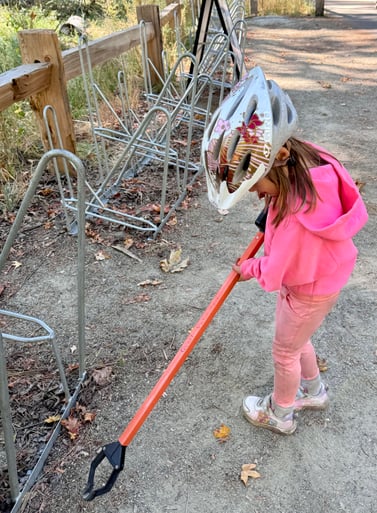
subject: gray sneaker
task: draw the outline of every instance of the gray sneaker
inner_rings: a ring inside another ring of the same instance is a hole
[[[249,396],[244,398],[243,403],[243,410],[245,418],[252,424],[255,426],[265,428],[280,434],[293,434],[297,426],[293,412],[282,418],[276,416],[271,407],[271,395],[265,397]]]
[[[329,400],[327,392],[325,385],[322,382],[321,385],[320,390],[317,395],[310,395],[304,387],[300,387],[297,393],[294,406],[294,410],[297,411],[306,409],[317,410],[323,410],[327,408],[329,404]]]

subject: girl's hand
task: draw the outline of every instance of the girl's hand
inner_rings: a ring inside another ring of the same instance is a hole
[[[240,266],[236,264],[233,264],[232,267],[233,271],[235,271],[238,275],[239,273],[239,280],[237,281],[246,281],[246,278],[244,278],[241,272]]]

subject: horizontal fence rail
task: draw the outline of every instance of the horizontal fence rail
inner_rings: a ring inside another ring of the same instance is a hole
[[[0,111],[4,110],[13,104],[48,89],[51,83],[51,63],[45,62],[30,64],[25,64],[6,72],[0,74]],[[140,29],[138,25],[96,40],[89,43],[91,50],[92,65],[97,66],[130,50],[140,45]],[[64,79],[68,81],[82,74],[78,47],[61,52],[64,69]],[[179,13],[181,6],[177,3],[173,3],[160,11],[160,25],[164,26],[171,21],[175,13]],[[148,43],[156,38],[155,28],[152,22],[146,20],[146,36]],[[36,33],[42,31],[21,31],[20,36],[22,40],[23,33]]]

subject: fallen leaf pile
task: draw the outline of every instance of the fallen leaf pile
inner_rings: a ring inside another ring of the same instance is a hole
[[[260,478],[261,476],[259,472],[255,470],[256,468],[256,464],[254,463],[250,463],[252,464],[243,464],[241,468],[241,473],[240,478],[246,486],[249,478],[256,479]]]
[[[61,423],[68,433],[70,440],[74,441],[78,438],[79,433],[83,426],[93,422],[96,417],[96,413],[87,408],[88,398],[99,388],[107,387],[112,381],[113,377],[113,371],[112,367],[108,365],[104,365],[104,366],[94,369],[88,380],[84,383],[79,402],[71,409],[67,418],[62,420]],[[60,416],[51,416],[45,419],[45,423],[49,424],[60,420]]]
[[[179,247],[179,249],[170,251],[169,259],[164,259],[160,261],[160,266],[161,270],[167,273],[174,273],[183,271],[187,267],[189,262],[189,257],[181,261],[181,255],[182,251]]]
[[[84,424],[93,422],[96,416],[96,413],[87,410],[86,407],[78,403],[72,408],[69,415],[67,419],[62,419],[61,423],[67,431],[70,439],[74,440],[78,437],[81,426]],[[51,417],[44,422],[51,422]]]

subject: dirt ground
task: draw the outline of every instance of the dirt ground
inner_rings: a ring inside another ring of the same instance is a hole
[[[262,206],[252,195],[223,217],[207,201],[204,179],[199,180],[188,209],[179,211],[177,226],[165,230],[157,241],[132,247],[138,261],[110,248],[110,258],[96,260],[100,245],[89,240],[87,251],[86,331],[88,368],[111,368],[111,380],[96,391],[88,406],[97,414],[73,442],[63,433],[23,507],[23,512],[58,513],[171,513],[291,513],[370,513],[375,512],[377,439],[374,414],[377,381],[375,232],[377,186],[373,160],[377,145],[375,111],[377,74],[376,29],[354,27],[349,18],[331,14],[322,19],[268,17],[249,20],[248,67],[256,64],[288,91],[300,115],[299,135],[326,147],[341,159],[360,186],[371,219],[355,240],[360,252],[357,266],[338,303],[313,340],[317,351],[328,365],[322,377],[328,385],[331,404],[327,412],[301,412],[296,433],[288,438],[249,425],[239,412],[244,394],[264,395],[271,390],[273,378],[271,351],[275,295],[266,293],[253,281],[237,285],[126,451],[125,467],[111,492],[90,502],[81,500],[91,462],[98,447],[117,440],[227,276],[232,262],[237,259],[257,231],[253,223]],[[73,346],[77,345],[75,280],[76,266],[76,241],[69,235],[59,233],[52,246],[36,247],[19,270],[13,269],[1,277],[15,293],[5,294],[4,307],[44,319],[55,330],[67,365],[76,359]],[[178,246],[191,263],[180,273],[163,273],[159,262]],[[240,478],[242,464],[255,463],[260,476],[244,485]],[[231,429],[228,439],[219,443],[213,432],[223,424]],[[154,284],[140,286],[147,280]]]

